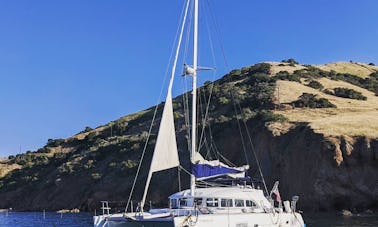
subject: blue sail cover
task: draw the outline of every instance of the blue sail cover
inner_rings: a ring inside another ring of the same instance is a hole
[[[206,178],[220,176],[229,174],[233,174],[244,173],[245,171],[246,170],[235,169],[237,168],[228,167],[220,165],[215,166],[207,164],[193,164],[192,167],[192,172],[195,176],[197,178]]]

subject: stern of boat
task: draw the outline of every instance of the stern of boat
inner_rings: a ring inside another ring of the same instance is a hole
[[[105,227],[109,226],[107,224],[107,216],[105,215],[100,215],[98,216],[93,216],[93,219],[94,227]]]

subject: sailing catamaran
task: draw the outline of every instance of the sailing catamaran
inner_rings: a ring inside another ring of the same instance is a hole
[[[253,184],[248,185],[246,179],[249,166],[233,167],[227,165],[218,160],[209,161],[204,159],[197,150],[196,126],[197,122],[197,72],[205,68],[198,67],[198,0],[187,0],[185,7],[183,19],[174,61],[158,135],[142,199],[136,211],[122,213],[116,214],[110,214],[107,202],[103,202],[103,215],[94,216],[94,226],[101,227],[123,226],[128,227],[140,226],[149,227],[187,227],[191,226],[200,227],[216,226],[221,227],[232,227],[282,226],[301,227],[305,226],[304,222],[300,213],[296,212],[296,203],[299,197],[293,197],[293,201],[284,201],[282,206],[275,207],[271,195],[276,193],[276,198],[279,202],[278,181],[274,186],[270,196],[265,196],[263,190],[255,188]],[[190,155],[192,166],[190,185],[189,189],[172,194],[169,198],[169,208],[143,210],[152,174],[159,171],[176,167],[180,165],[177,149],[172,100],[172,88],[182,39],[189,7],[193,7],[193,65],[184,65],[184,76],[192,76],[192,95],[191,144]],[[226,186],[220,186],[200,188],[195,181],[220,178],[232,180],[233,184]]]

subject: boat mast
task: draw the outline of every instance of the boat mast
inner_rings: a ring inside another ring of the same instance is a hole
[[[196,123],[197,119],[196,119],[197,91],[196,93],[197,87],[197,72],[198,64],[197,60],[198,50],[198,0],[194,0],[194,16],[193,47],[193,64],[192,85],[192,129],[191,158],[191,162],[193,165],[195,161],[196,147]],[[191,174],[191,179],[190,192],[191,196],[194,196],[194,193],[196,185],[196,180],[194,174]]]

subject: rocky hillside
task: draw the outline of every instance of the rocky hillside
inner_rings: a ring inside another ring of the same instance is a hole
[[[278,63],[272,62],[259,64],[234,70],[213,83],[208,82],[198,90],[203,101],[211,92],[210,114],[206,124],[201,154],[213,153],[214,149],[235,164],[251,164],[250,175],[257,178],[258,174],[252,149],[256,150],[269,188],[275,180],[280,180],[281,195],[288,199],[293,195],[300,195],[300,207],[305,210],[378,209],[378,68],[372,64],[349,62],[342,62],[323,65],[301,65],[291,59]],[[98,207],[101,200],[119,201],[119,207],[124,206],[144,147],[155,108],[152,108],[121,118],[94,129],[88,127],[80,133],[65,139],[49,139],[46,146],[36,151],[30,151],[0,160],[0,208],[11,207],[16,210],[54,210],[78,208],[82,210],[93,210]],[[154,204],[164,204],[168,195],[178,189],[178,169],[172,169],[154,175],[148,199]],[[184,94],[174,99],[174,105],[180,157],[184,168],[189,169],[186,134],[189,127],[185,124],[184,111],[188,94]],[[147,151],[137,183],[134,201],[140,199],[147,173],[158,126],[158,118],[152,130],[153,134],[147,144]],[[188,186],[188,176],[181,170],[180,175],[182,188]],[[199,109],[201,116],[205,111],[206,102],[201,102]],[[248,142],[247,131],[250,133],[253,146]],[[158,117],[162,110],[162,105],[158,105]]]

